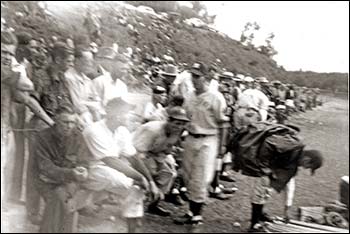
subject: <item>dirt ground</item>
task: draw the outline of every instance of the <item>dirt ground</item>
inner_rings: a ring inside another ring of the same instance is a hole
[[[317,108],[311,111],[297,115],[290,119],[290,122],[299,126],[302,130],[301,134],[304,138],[308,148],[312,148],[319,149],[324,155],[325,159],[325,163],[323,167],[317,171],[315,175],[311,177],[309,171],[300,170],[296,179],[296,190],[293,207],[293,213],[296,219],[298,207],[303,206],[321,206],[331,201],[339,198],[339,186],[340,178],[344,175],[348,175],[349,169],[349,132],[348,99],[342,98],[326,97],[324,105]],[[210,199],[204,211],[204,217],[205,223],[200,230],[191,230],[186,226],[178,226],[173,223],[171,217],[167,218],[162,218],[155,216],[146,214],[144,221],[143,231],[149,233],[156,233],[163,232],[176,233],[197,232],[214,233],[223,232],[227,233],[234,232],[244,232],[248,228],[250,216],[250,194],[252,190],[252,179],[238,174],[236,185],[239,189],[231,200],[227,201],[222,201]],[[92,218],[80,217],[79,232],[85,233],[90,232],[126,232],[125,222],[121,219],[117,207],[107,206],[102,213],[97,216],[100,218]],[[25,233],[38,231],[38,227],[28,223],[25,218],[25,211],[24,206],[18,205],[10,205],[6,211],[2,213],[3,226],[2,227],[2,232],[20,232]],[[271,214],[282,216],[283,212],[283,194],[275,194],[266,207],[266,211]],[[164,203],[163,205],[173,211],[172,217],[180,215],[187,207],[177,207]],[[240,223],[240,228],[232,226],[236,222]],[[137,98],[134,102],[144,101],[144,98]],[[115,221],[108,220],[111,215],[115,216]]]

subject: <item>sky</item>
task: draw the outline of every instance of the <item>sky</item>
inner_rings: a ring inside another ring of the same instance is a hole
[[[204,2],[210,14],[217,14],[215,27],[222,32],[234,39],[239,41],[242,30],[247,22],[257,22],[261,28],[257,33],[257,38],[254,42],[259,45],[263,43],[268,34],[272,32],[275,34],[272,44],[279,53],[273,58],[278,64],[283,66],[287,70],[297,70],[321,72],[349,72],[349,2],[344,2],[272,2],[268,1],[260,2],[245,2],[235,1],[223,2],[217,1],[213,2]]]
[[[266,1],[261,2],[251,1],[203,1],[207,8],[210,14],[217,14],[215,27],[222,32],[234,39],[239,41],[242,30],[247,22],[257,22],[261,28],[256,34],[255,44],[259,45],[263,44],[265,39],[269,33],[273,32],[275,36],[272,43],[278,53],[273,59],[287,70],[293,71],[297,70],[321,72],[349,72],[349,3],[346,1],[333,2],[329,1],[322,2],[300,1],[278,2]],[[67,7],[71,4],[81,4],[85,2],[59,2],[53,1],[48,3],[55,8]],[[183,5],[188,5],[188,2],[178,2]]]

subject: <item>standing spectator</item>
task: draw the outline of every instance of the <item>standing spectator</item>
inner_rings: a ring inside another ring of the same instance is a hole
[[[74,108],[82,120],[82,124],[87,125],[91,124],[95,120],[100,118],[101,112],[101,105],[100,100],[91,79],[86,76],[95,72],[95,65],[93,59],[92,53],[81,48],[77,48],[75,55],[74,68],[69,69],[65,72],[64,81],[67,85]]]
[[[259,90],[255,88],[253,83],[254,79],[250,77],[245,78],[247,89],[243,91],[239,98],[237,102],[237,111],[235,112],[234,119],[235,127],[237,130],[251,123],[261,121],[265,121],[267,118],[267,112],[269,104],[269,101],[266,95]]]
[[[166,89],[167,93],[167,95],[169,95],[171,90],[171,87],[178,74],[178,71],[176,66],[171,64],[167,64],[166,66],[165,64],[164,70],[159,72],[160,76],[161,79],[159,83],[156,82],[156,84],[162,86]]]
[[[109,100],[119,97],[126,98],[128,91],[127,85],[123,81],[128,73],[130,69],[126,59],[121,56],[116,54],[112,48],[101,48],[99,52],[96,56],[96,61],[99,66],[101,75],[97,77],[92,81],[95,88],[103,106],[105,106]]]
[[[10,32],[5,31],[1,33],[1,113],[1,183],[1,201],[3,205],[4,198],[3,195],[7,195],[10,175],[11,171],[11,163],[13,166],[14,160],[14,155],[15,145],[12,128],[10,120],[10,110],[14,101],[23,103],[27,106],[46,123],[50,126],[54,124],[53,120],[48,116],[35,99],[29,96],[29,92],[33,90],[33,85],[26,75],[24,67],[18,64],[14,57],[16,52],[17,44],[17,38]]]
[[[64,73],[72,65],[71,56],[65,44],[60,42],[54,44],[52,51],[52,64],[47,69],[46,73],[47,77],[41,77],[44,81],[44,79],[48,82],[41,82],[34,93],[39,102],[47,114],[53,119],[57,111],[61,106],[72,106],[69,92],[64,83]],[[40,212],[40,196],[34,184],[34,161],[36,157],[34,145],[36,144],[37,137],[37,133],[49,127],[45,123],[36,116],[33,116],[29,123],[29,129],[36,129],[28,135],[28,140],[29,154],[27,167],[26,186],[26,204],[27,216],[30,221],[34,223],[39,223],[40,219],[39,210]]]
[[[24,167],[25,145],[25,137],[23,131],[15,131],[14,133],[16,144],[16,151],[14,161],[14,167],[12,173],[12,180],[10,184],[10,190],[9,192],[11,200],[15,202],[20,202],[20,197],[23,185],[22,180]],[[32,77],[33,71],[32,60],[34,53],[30,48],[30,42],[33,40],[31,34],[23,32],[17,35],[18,45],[16,52],[16,59],[20,67],[24,68],[23,74],[26,74],[27,77],[33,81]],[[12,116],[11,119],[13,128],[21,130],[25,128],[26,111],[24,103],[13,103],[13,108],[11,111]],[[33,84],[35,89],[35,83]]]

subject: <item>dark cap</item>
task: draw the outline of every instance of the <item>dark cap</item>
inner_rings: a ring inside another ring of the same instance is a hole
[[[169,109],[168,114],[169,118],[170,118],[183,121],[189,122],[190,120],[187,116],[187,114],[184,108],[177,106],[176,106]]]
[[[21,45],[28,45],[29,43],[33,38],[31,34],[26,32],[21,32],[16,35],[17,36],[18,44]]]
[[[310,158],[309,165],[310,170],[311,168],[311,174],[314,175],[315,171],[323,165],[323,157],[320,151],[316,150],[304,150],[304,156],[306,156]]]
[[[177,67],[171,64],[169,64],[165,66],[163,71],[160,71],[161,76],[162,75],[175,77],[179,74],[178,73]]]
[[[203,64],[199,62],[200,63],[194,63],[191,68],[190,71],[190,73],[200,76],[205,76],[207,73],[207,68],[203,65],[205,64]]]

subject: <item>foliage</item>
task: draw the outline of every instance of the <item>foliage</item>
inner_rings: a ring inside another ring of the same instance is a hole
[[[171,50],[171,55],[176,62],[190,64],[197,61],[201,61],[208,65],[220,58],[223,68],[236,73],[249,74],[253,76],[264,76],[271,80],[278,80],[288,83],[294,83],[298,85],[343,91],[348,91],[348,74],[340,73],[290,72],[277,65],[270,55],[270,48],[274,35],[268,35],[266,51],[262,52],[254,48],[249,49],[241,43],[228,37],[206,29],[192,27],[185,24],[180,20],[156,19],[150,15],[122,9],[113,2],[107,2],[100,5],[97,13],[101,16],[103,44],[109,46],[116,42],[120,47],[131,47],[134,51],[138,48],[142,49],[141,58],[147,53],[160,58]],[[42,9],[38,6],[38,2],[16,2],[2,1],[1,13],[9,25],[17,31],[24,31],[32,33],[34,37],[42,37],[47,39],[53,35],[64,41],[66,37],[74,37],[88,34],[82,25],[85,13],[80,9],[69,8],[66,14],[52,16],[45,14]],[[150,4],[157,11],[172,10],[176,3],[168,1],[165,5],[156,1],[150,2],[138,2],[133,4],[145,5]],[[246,27],[259,30],[259,25],[252,23]],[[17,17],[15,12],[27,12],[24,17]],[[126,24],[120,24],[119,19],[124,19]],[[138,82],[142,83],[143,79],[139,78]]]

